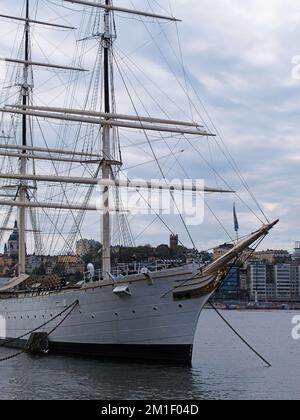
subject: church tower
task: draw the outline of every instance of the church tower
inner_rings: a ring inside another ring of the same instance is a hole
[[[6,253],[9,257],[16,258],[18,257],[19,249],[19,233],[18,224],[16,220],[15,222],[14,229],[8,240],[6,247]]]

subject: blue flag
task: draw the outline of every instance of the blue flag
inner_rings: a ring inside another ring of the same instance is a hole
[[[233,208],[234,222],[234,228],[237,233],[239,230],[239,224],[237,215],[236,210],[236,206],[234,202]]]

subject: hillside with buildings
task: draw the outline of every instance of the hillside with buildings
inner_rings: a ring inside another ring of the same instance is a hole
[[[228,274],[222,286],[214,297],[221,300],[231,300],[265,302],[280,301],[284,302],[291,301],[300,301],[300,242],[297,241],[293,255],[285,250],[271,250],[255,251],[251,249],[246,250],[240,260],[233,263],[228,267]],[[28,274],[44,276],[54,276],[61,275],[73,282],[82,280],[84,272],[88,263],[93,263],[96,269],[101,268],[101,257],[102,247],[100,243],[92,239],[80,239],[76,245],[76,250],[74,254],[50,256],[26,255],[26,270]],[[170,235],[169,244],[162,244],[156,247],[149,245],[140,246],[129,248],[118,246],[112,247],[112,259],[115,266],[130,262],[134,270],[135,264],[150,264],[159,261],[176,266],[195,258],[195,253],[191,250],[180,245],[178,235]],[[10,277],[15,275],[17,271],[18,247],[19,235],[17,221],[14,226],[7,242],[4,246],[4,252],[0,256],[0,277]],[[205,252],[196,255],[204,263],[220,257],[229,251],[234,245],[226,243],[215,248],[212,254]]]
[[[270,250],[253,252],[245,262],[235,264],[231,267],[222,287],[216,294],[216,298],[230,300],[239,300],[263,302],[282,301],[282,302],[295,301],[300,301],[300,242],[297,241],[293,255],[285,250]],[[214,250],[214,259],[227,251],[231,245],[224,244]]]

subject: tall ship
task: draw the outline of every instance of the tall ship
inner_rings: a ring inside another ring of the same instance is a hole
[[[278,221],[271,222],[259,216],[256,230],[241,238],[231,238],[231,247],[216,259],[205,263],[197,249],[192,232],[178,203],[178,197],[198,199],[205,204],[208,197],[236,195],[244,201],[217,171],[212,171],[217,184],[211,187],[199,182],[169,181],[170,173],[188,179],[189,163],[180,158],[187,149],[191,160],[197,156],[199,142],[218,142],[218,136],[201,118],[189,94],[189,73],[185,70],[181,45],[176,49],[165,33],[170,29],[178,35],[179,20],[156,2],[141,2],[146,10],[139,10],[129,1],[127,7],[111,0],[51,0],[37,1],[24,0],[16,5],[14,14],[0,10],[3,31],[9,29],[11,46],[7,46],[9,53],[0,60],[6,71],[1,90],[0,199],[2,223],[0,237],[3,248],[6,235],[10,235],[10,247],[6,247],[5,253],[17,252],[18,261],[12,276],[0,286],[0,344],[23,349],[34,332],[46,335],[51,353],[108,358],[191,364],[195,336],[201,311],[215,292],[222,284],[231,264],[261,242]],[[153,219],[169,234],[174,234],[174,217],[182,226],[192,244],[193,252],[187,261],[153,261],[149,264],[132,261],[119,263],[111,257],[116,247],[129,247],[135,245],[131,227],[140,227],[142,239],[154,225]],[[82,238],[87,228],[96,237],[99,231],[101,265],[99,269],[90,262],[82,271],[82,281],[70,285],[64,279],[64,270],[55,269],[56,286],[42,287],[45,275],[28,273],[28,257],[56,254],[62,259],[74,257],[76,241]],[[163,210],[164,202],[157,198],[161,194],[169,199],[169,206],[177,211],[169,224]],[[175,54],[181,75],[173,73],[171,64],[163,53],[164,47]],[[166,64],[163,85],[159,84],[159,65],[156,58],[151,61],[154,50]],[[144,60],[144,67],[135,60],[139,50],[152,43],[153,47]],[[232,171],[236,172],[260,211],[260,207],[234,162],[230,159]],[[140,223],[136,208],[142,203],[150,213],[151,223],[144,214]],[[152,180],[142,180],[134,175],[144,166],[141,174],[154,175]],[[168,83],[174,77],[185,100]],[[152,65],[152,82],[146,67]],[[161,103],[161,95],[165,90],[167,99]],[[10,234],[10,228],[16,218],[14,229]],[[216,218],[216,224],[222,224],[221,218]]]

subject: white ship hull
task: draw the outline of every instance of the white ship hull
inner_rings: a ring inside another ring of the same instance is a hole
[[[0,315],[3,327],[1,333],[1,341],[19,337],[35,329],[60,313],[78,299],[79,304],[64,322],[50,337],[50,352],[86,356],[117,358],[191,364],[195,332],[200,314],[211,293],[192,299],[174,299],[173,291],[175,287],[192,278],[194,274],[192,266],[186,267],[151,274],[153,284],[144,276],[131,276],[121,280],[128,282],[131,295],[113,293],[115,285],[110,282],[94,283],[81,289],[55,292],[48,292],[39,295],[25,294],[0,299]],[[60,317],[38,331],[49,332],[60,322]],[[24,346],[30,334],[22,339],[14,342],[9,346]]]

